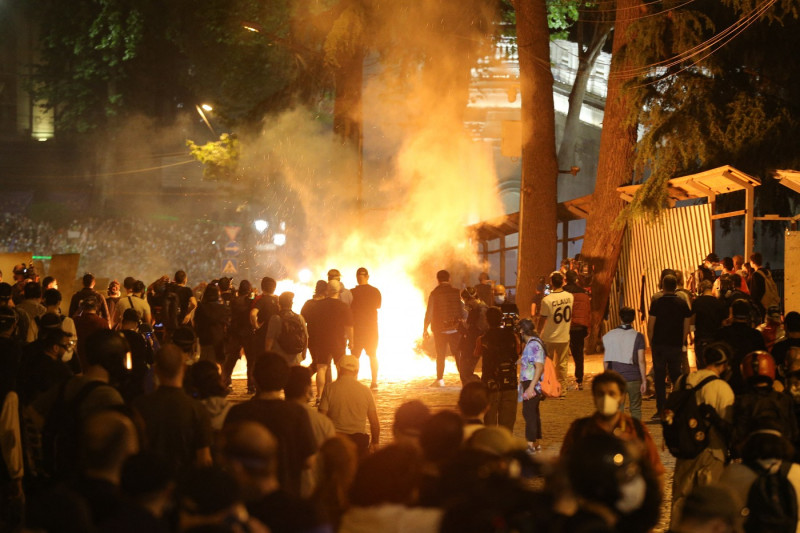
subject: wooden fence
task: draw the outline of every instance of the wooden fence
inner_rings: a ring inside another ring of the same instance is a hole
[[[623,305],[634,308],[637,312],[635,326],[641,333],[646,333],[647,315],[651,295],[657,291],[660,273],[665,267],[683,271],[685,282],[707,255],[713,250],[711,212],[711,205],[705,204],[669,209],[655,222],[640,221],[628,226],[624,237],[618,270],[610,293],[608,318],[604,324],[604,331],[617,327],[619,323],[618,310]],[[642,290],[642,278],[645,286]]]

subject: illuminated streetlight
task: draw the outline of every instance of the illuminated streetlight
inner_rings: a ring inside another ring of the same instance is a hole
[[[286,235],[281,233],[275,233],[273,237],[273,243],[277,246],[281,246],[285,245],[286,241]]]
[[[262,219],[259,219],[254,221],[254,226],[256,230],[260,233],[263,233],[269,226],[268,222],[267,221]]]
[[[260,24],[252,22],[246,21],[242,21],[241,26],[246,30],[255,33],[262,33],[263,28]]]
[[[204,112],[204,110],[209,111],[213,109],[210,105],[206,104],[201,105],[195,105],[197,111],[203,120],[214,136],[217,136],[216,132],[215,132]]]
[[[213,111],[213,107],[210,105],[205,103],[200,106],[203,110],[208,112]]]

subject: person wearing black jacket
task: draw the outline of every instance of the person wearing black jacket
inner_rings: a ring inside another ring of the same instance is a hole
[[[513,428],[516,417],[517,403],[517,361],[519,357],[519,340],[513,329],[501,327],[503,315],[499,308],[491,307],[486,312],[486,317],[489,327],[488,331],[479,338],[479,347],[475,350],[483,356],[483,368],[481,380],[487,387],[489,391],[489,407],[484,419],[486,425],[501,425],[513,432]]]
[[[230,309],[220,301],[220,291],[216,285],[210,284],[206,289],[195,314],[195,324],[201,348],[200,359],[207,359],[216,363],[223,362],[225,358],[224,344],[226,329],[230,323],[231,317]]]
[[[247,280],[242,280],[239,285],[237,296],[232,299],[230,303],[231,321],[226,346],[226,356],[222,371],[223,383],[227,386],[231,384],[231,376],[236,363],[241,357],[243,350],[247,363],[247,384],[248,390],[254,389],[254,383],[252,379],[252,368],[254,364],[253,349],[254,330],[250,321],[250,314],[253,302],[254,294],[251,283]]]

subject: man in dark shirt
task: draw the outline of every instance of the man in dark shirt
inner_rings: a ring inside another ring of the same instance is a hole
[[[583,390],[584,364],[584,347],[590,323],[590,311],[591,303],[590,298],[585,289],[578,284],[578,273],[570,269],[566,274],[567,283],[564,287],[565,291],[573,294],[572,316],[570,322],[570,349],[575,365],[576,389]]]
[[[23,406],[30,404],[40,395],[73,375],[67,364],[62,361],[64,355],[74,343],[69,333],[60,329],[46,330],[40,338],[24,348],[19,370],[17,384],[20,397],[20,401]]]
[[[664,277],[662,281],[662,296],[652,301],[649,312],[648,333],[652,350],[657,409],[653,419],[659,419],[666,400],[666,392],[665,379],[668,372],[672,383],[676,382],[681,373],[681,365],[686,348],[686,340],[689,330],[691,311],[685,301],[676,295],[677,278],[671,274]]]
[[[428,327],[433,333],[437,360],[436,367],[436,379],[430,386],[444,387],[443,377],[448,345],[454,357],[458,357],[460,336],[459,329],[465,314],[459,290],[450,284],[450,274],[445,270],[440,270],[437,274],[438,285],[429,295],[423,329],[423,339],[429,338]]]
[[[294,496],[299,496],[302,470],[308,467],[307,461],[316,451],[316,445],[308,415],[303,406],[280,398],[289,376],[289,367],[285,359],[276,354],[267,352],[256,363],[253,374],[257,389],[256,396],[249,401],[233,406],[228,413],[224,423],[224,432],[233,424],[246,421],[256,422],[268,429],[277,440],[277,476],[281,487]]]
[[[226,427],[222,436],[222,444],[220,456],[223,466],[234,475],[244,497],[248,513],[265,524],[272,533],[299,533],[315,531],[324,531],[329,528],[321,528],[317,510],[311,503],[288,492],[281,487],[277,474],[278,443],[275,437],[262,425],[255,422],[244,421],[231,424]]]
[[[342,287],[340,282],[334,279],[327,283],[327,298],[318,301],[311,307],[307,309],[304,315],[308,323],[309,345],[315,347],[311,353],[316,372],[316,389],[317,399],[321,398],[326,381],[330,378],[329,371],[331,361],[336,362],[346,353],[347,341],[353,347],[353,315],[350,307],[339,299]]]
[[[692,308],[695,328],[694,341],[697,369],[703,369],[706,365],[703,356],[704,348],[713,341],[714,337],[728,314],[725,303],[712,295],[713,283],[709,280],[702,280],[700,284],[701,295],[694,300]]]
[[[195,466],[206,466],[211,464],[210,446],[212,439],[212,433],[209,415],[201,403],[187,395],[182,387],[185,370],[184,354],[176,345],[170,344],[162,347],[156,355],[154,368],[160,386],[152,393],[138,397],[133,403],[133,407],[141,416],[145,423],[145,432],[148,448],[164,457],[179,470],[185,471]]]
[[[96,279],[91,273],[85,273],[82,280],[83,288],[72,296],[69,308],[68,316],[74,317],[80,308],[80,303],[90,297],[94,297],[97,303],[97,314],[108,322],[109,314],[105,298],[98,292],[94,290]]]
[[[73,317],[77,334],[77,343],[76,352],[78,356],[77,360],[79,364],[78,368],[82,370],[86,370],[87,364],[86,341],[90,335],[97,331],[108,329],[108,321],[98,315],[98,311],[101,301],[104,306],[106,301],[90,296],[80,302],[80,313]],[[77,361],[72,361],[71,367],[77,371],[75,363]]]
[[[197,306],[197,301],[191,288],[187,287],[187,275],[185,271],[180,270],[175,273],[174,282],[169,285],[168,289],[176,294],[179,302],[179,311],[178,318],[180,324],[187,324],[191,321],[194,311]]]
[[[775,361],[776,366],[780,367],[789,365],[790,361],[786,361],[789,350],[793,347],[800,347],[800,313],[793,311],[786,314],[784,320],[784,324],[786,335],[784,339],[774,344],[772,351],[772,355]]]
[[[274,294],[277,284],[273,278],[269,277],[264,277],[261,281],[261,286],[262,294],[254,300],[252,308],[250,312],[250,321],[255,333],[252,340],[251,356],[253,360],[257,360],[265,351],[265,343],[268,326],[271,317],[279,312],[279,307],[277,298]]]
[[[352,354],[359,358],[364,349],[370,359],[370,365],[372,378],[371,389],[377,390],[378,362],[377,358],[378,332],[378,311],[381,307],[381,294],[379,290],[368,283],[369,275],[366,268],[362,267],[357,270],[356,275],[358,285],[351,290],[353,300],[351,306],[353,318],[353,345]]]
[[[740,366],[745,356],[751,352],[758,350],[765,350],[765,345],[763,337],[758,330],[750,326],[750,316],[751,308],[750,303],[744,300],[737,300],[731,305],[732,315],[732,324],[722,327],[716,334],[713,340],[726,342],[732,348],[732,354],[730,366],[732,372],[728,382],[735,394],[742,394],[745,389],[745,384],[741,373]]]

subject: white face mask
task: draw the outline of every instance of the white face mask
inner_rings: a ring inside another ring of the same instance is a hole
[[[646,483],[644,479],[641,475],[637,475],[634,479],[626,483],[620,487],[620,497],[615,504],[617,510],[624,514],[630,513],[640,508],[645,499],[646,487]]]
[[[601,415],[608,417],[612,416],[618,412],[620,403],[618,399],[613,397],[609,395],[604,395],[601,397],[595,399],[597,410]]]

